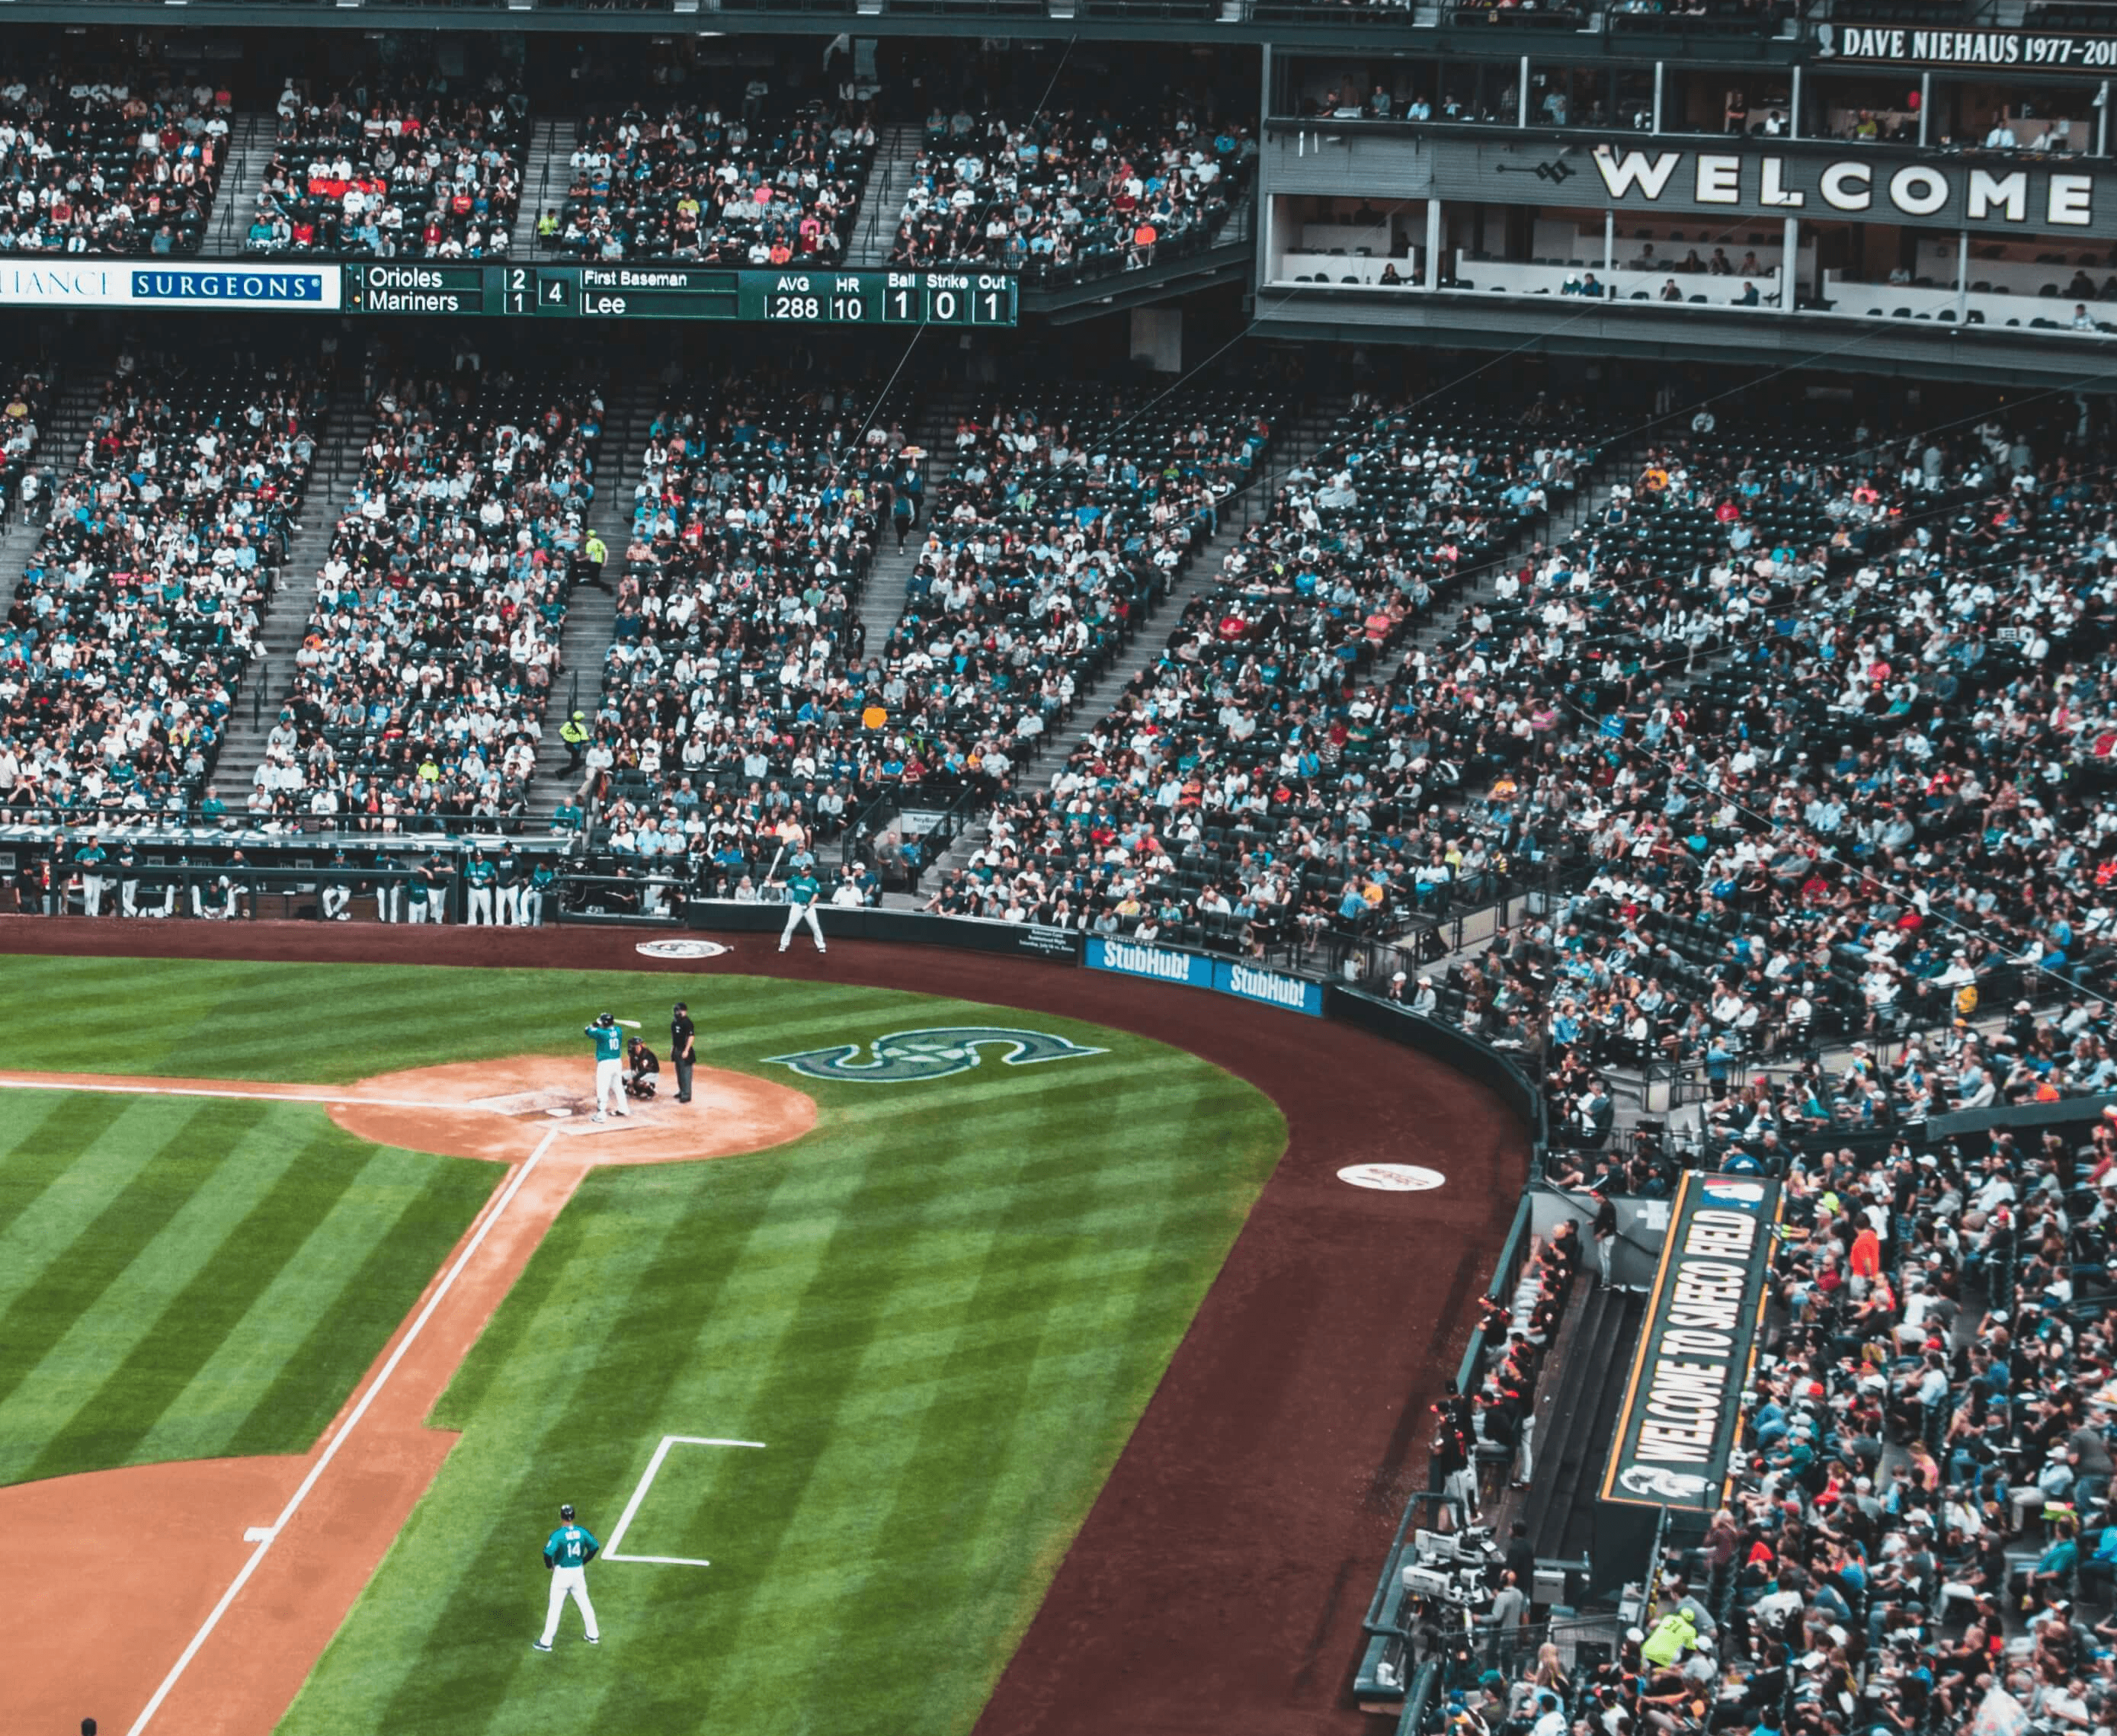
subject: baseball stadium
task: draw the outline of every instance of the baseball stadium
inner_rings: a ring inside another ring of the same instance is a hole
[[[2116,0],[14,0],[0,26],[0,1526],[22,1591],[0,1629],[0,1736],[2106,1736],[2117,1731],[2117,717]]]

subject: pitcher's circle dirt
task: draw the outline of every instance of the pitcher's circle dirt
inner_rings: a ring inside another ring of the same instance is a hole
[[[799,1138],[815,1124],[818,1106],[807,1094],[775,1082],[736,1072],[701,1067],[694,1069],[692,1102],[676,1104],[673,1068],[664,1071],[654,1100],[627,1101],[628,1116],[594,1124],[594,1062],[583,1057],[532,1055],[403,1070],[365,1079],[327,1105],[330,1118],[345,1129],[372,1142],[425,1152],[511,1162],[525,1157],[555,1128],[583,1161],[597,1165],[694,1161],[758,1151]]]

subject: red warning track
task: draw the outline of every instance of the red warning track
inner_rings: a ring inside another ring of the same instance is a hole
[[[1526,1138],[1497,1098],[1440,1063],[1358,1031],[1186,989],[1003,957],[853,941],[777,956],[766,940],[737,936],[724,958],[671,963],[640,958],[631,932],[576,927],[534,931],[281,924],[154,924],[0,916],[0,952],[639,970],[697,978],[733,972],[825,980],[953,996],[1095,1021],[1178,1044],[1252,1082],[1275,1099],[1289,1121],[1289,1144],[979,1723],[980,1736],[1072,1736],[1082,1730],[1231,1736],[1371,1730],[1347,1693],[1374,1577],[1405,1492],[1423,1481],[1427,1406],[1458,1356],[1524,1176]],[[1335,1172],[1362,1161],[1421,1163],[1448,1176],[1439,1191],[1392,1194],[1347,1187]]]

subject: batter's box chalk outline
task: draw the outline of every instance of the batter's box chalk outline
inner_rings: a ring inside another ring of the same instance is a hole
[[[762,1450],[767,1443],[754,1441],[670,1434],[662,1436],[602,1554],[603,1560],[701,1567],[711,1566],[708,1559],[623,1553],[620,1545],[672,1447],[680,1445]]]

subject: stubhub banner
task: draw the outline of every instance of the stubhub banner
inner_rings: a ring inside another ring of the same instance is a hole
[[[1215,960],[1197,954],[1146,944],[1091,936],[1087,942],[1086,962],[1090,967],[1158,981],[1208,988],[1215,986]]]
[[[1323,1016],[1321,985],[1301,977],[1230,960],[1213,958],[1185,951],[1132,942],[1090,937],[1085,960],[1089,967],[1154,980],[1215,990],[1244,999],[1317,1017]]]
[[[1238,962],[1215,961],[1213,986],[1225,993],[1317,1017],[1323,1014],[1322,986],[1305,978],[1259,968]]]
[[[336,266],[224,264],[196,261],[168,265],[130,261],[74,261],[63,260],[10,260],[0,264],[0,305],[53,307],[239,307],[245,311],[332,311],[340,307],[341,272]]]

